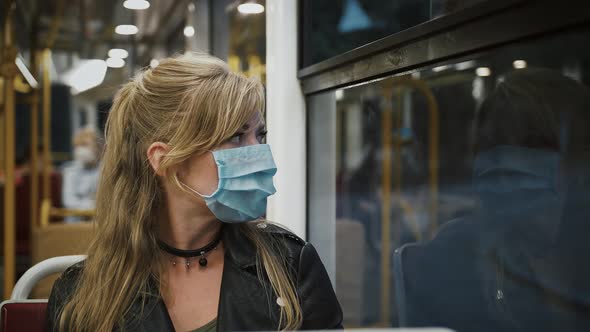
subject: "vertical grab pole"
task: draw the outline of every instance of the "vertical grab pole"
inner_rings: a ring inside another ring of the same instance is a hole
[[[5,173],[4,196],[4,294],[4,299],[9,299],[15,283],[15,200],[15,108],[14,77],[16,76],[17,68],[15,62],[17,51],[14,45],[13,22],[15,4],[12,2],[7,13],[4,28],[4,44],[2,70],[2,75],[4,79],[4,133],[5,137],[4,141],[5,145],[4,150]]]
[[[43,51],[43,67],[42,71],[43,81],[43,103],[43,129],[43,158],[42,156],[43,164],[43,200],[51,199],[51,189],[50,178],[51,158],[50,153],[51,141],[50,137],[51,105],[51,87],[49,66],[51,58],[51,52],[48,48]]]
[[[391,287],[390,282],[390,254],[391,242],[390,235],[391,223],[390,219],[391,207],[392,153],[391,155],[392,143],[392,128],[393,112],[390,95],[392,87],[391,80],[389,80],[382,86],[382,101],[383,109],[381,119],[381,123],[383,150],[382,172],[383,172],[381,193],[382,192],[381,236],[381,322],[383,326],[389,326],[390,304],[390,291]]]
[[[39,143],[38,140],[38,111],[39,107],[38,92],[35,88],[32,93],[33,93],[31,100],[31,135],[30,140],[31,144],[30,159],[30,177],[31,193],[30,191],[31,213],[30,217],[31,225],[31,232],[34,228],[39,226],[38,222],[39,214],[39,186],[38,151],[37,147]]]
[[[402,145],[402,139],[401,134],[403,111],[402,113],[401,87],[397,87],[391,94],[395,93],[395,97],[396,105],[393,130],[395,130],[396,134],[393,138],[393,146],[395,153],[395,159],[393,160],[394,166],[393,182],[394,192],[394,201],[401,206],[401,200],[402,178],[403,174],[401,153]],[[402,218],[398,217],[395,221],[394,236],[394,247],[397,247],[401,245],[401,228]],[[394,101],[390,100],[388,101],[391,103]]]
[[[38,221],[39,217],[39,158],[38,154],[39,136],[39,93],[38,89],[33,89],[31,101],[31,117],[30,128],[31,132],[30,143],[31,148],[30,155],[30,204],[31,212],[30,216],[31,226],[31,232],[39,225]],[[31,33],[31,43],[30,58],[31,70],[36,80],[39,80],[39,52],[37,52],[37,23],[34,23]],[[34,13],[34,22],[37,22],[39,15]]]

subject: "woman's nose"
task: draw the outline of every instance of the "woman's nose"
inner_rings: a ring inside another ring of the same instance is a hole
[[[245,143],[246,146],[251,145],[253,145],[260,144],[260,143],[256,134],[252,132],[247,135]]]

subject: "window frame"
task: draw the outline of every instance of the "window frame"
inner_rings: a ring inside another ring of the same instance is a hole
[[[427,22],[376,41],[321,62],[298,70],[298,77],[301,82],[304,96],[328,90],[352,85],[383,77],[418,69],[438,62],[499,47],[506,44],[521,41],[590,22],[590,12],[584,5],[584,1],[578,0],[571,1],[568,8],[557,2],[546,0],[533,1],[517,0],[496,0],[484,2]],[[299,64],[302,64],[302,34],[300,29],[299,34]],[[302,0],[299,1],[300,12],[303,13]],[[303,19],[300,14],[299,21],[301,27]]]

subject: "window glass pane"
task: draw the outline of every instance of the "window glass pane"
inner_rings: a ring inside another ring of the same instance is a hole
[[[427,21],[466,7],[484,0],[412,0],[390,1],[368,0],[302,0],[303,54],[302,63],[303,67],[319,62],[387,36]]]
[[[590,249],[585,223],[590,217],[590,50],[584,46],[590,35],[588,29],[567,32],[436,65],[413,72],[331,92],[333,107],[314,108],[318,103],[308,103],[311,114],[331,109],[336,113],[333,122],[313,121],[327,116],[310,116],[310,144],[326,148],[324,142],[333,140],[332,151],[310,154],[310,178],[321,179],[317,172],[326,172],[325,154],[335,157],[332,174],[336,201],[335,244],[335,276],[336,290],[343,307],[346,326],[441,326],[460,331],[585,331],[590,329],[590,269],[586,256]],[[314,190],[315,182],[310,182],[310,202],[329,192]],[[334,135],[327,138],[320,128],[325,128]],[[309,215],[330,215],[319,211],[311,211]],[[310,219],[310,223],[325,223],[326,220]],[[314,209],[330,208],[315,204]]]

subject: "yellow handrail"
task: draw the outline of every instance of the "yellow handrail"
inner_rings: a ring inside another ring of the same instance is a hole
[[[429,213],[431,222],[430,231],[432,237],[437,227],[438,199],[439,111],[434,95],[425,82],[405,76],[384,81],[382,85],[382,95],[384,107],[382,112],[381,123],[383,151],[382,171],[383,169],[382,186],[381,243],[381,322],[382,326],[388,326],[390,311],[390,296],[391,284],[390,280],[391,244],[390,234],[391,226],[391,202],[392,158],[391,149],[393,144],[396,151],[394,175],[394,183],[396,199],[401,200],[402,167],[400,154],[401,146],[401,135],[394,139],[392,135],[393,109],[390,98],[393,87],[399,87],[408,86],[416,89],[426,97],[429,111],[429,186],[430,190]],[[395,118],[395,128],[400,130],[402,121],[401,114]],[[396,229],[396,244],[399,244],[399,239],[401,228],[399,219]]]
[[[95,216],[95,210],[93,209],[85,210],[87,209],[72,209],[56,208],[51,206],[51,199],[44,199],[41,206],[40,221],[41,228],[47,227],[49,224],[49,220],[53,217],[61,218],[72,217],[80,217],[91,218]]]
[[[5,137],[4,160],[5,165],[4,173],[5,177],[4,190],[4,299],[9,299],[15,283],[15,169],[15,105],[14,78],[18,70],[15,64],[17,51],[14,45],[14,24],[13,20],[15,8],[14,2],[11,2],[6,17],[4,28],[4,46],[3,53],[2,74],[4,81],[4,133]]]
[[[38,148],[39,142],[38,138],[39,126],[39,93],[37,89],[34,89],[32,93],[31,104],[31,121],[30,126],[31,130],[30,143],[31,141],[30,162],[31,176],[30,180],[31,188],[30,192],[31,212],[31,232],[34,228],[34,227],[39,225],[38,221],[39,207],[39,170],[37,165],[39,164]],[[35,50],[31,50],[31,64],[32,72],[36,79],[38,78],[38,54]]]
[[[51,128],[50,124],[51,118],[51,93],[50,70],[51,51],[48,49],[43,50],[43,58],[42,62],[43,70],[43,82],[42,86],[43,92],[43,129],[42,127],[43,135],[43,199],[50,199],[51,197],[50,172],[51,168],[51,157],[50,153],[51,141]]]
[[[439,109],[435,97],[430,88],[424,81],[407,76],[398,79],[395,83],[398,85],[402,85],[413,87],[423,94],[426,99],[428,107],[429,115],[429,159],[428,163],[429,167],[429,187],[430,191],[429,210],[429,218],[431,222],[430,227],[430,238],[434,235],[438,226],[437,222],[438,208],[438,186],[439,138]]]

